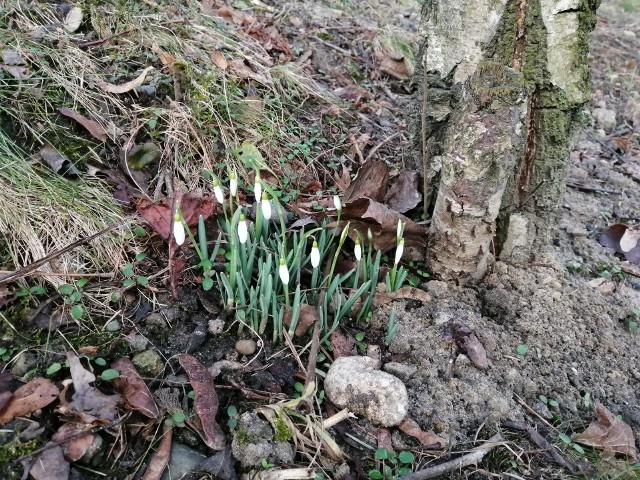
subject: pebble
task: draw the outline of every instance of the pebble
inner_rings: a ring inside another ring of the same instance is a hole
[[[225,323],[221,318],[217,318],[213,319],[208,320],[208,332],[213,335],[217,335],[222,333],[224,331]]]
[[[388,362],[383,367],[386,372],[397,377],[406,383],[409,379],[413,376],[417,370],[415,366],[397,362]]]
[[[122,329],[122,325],[120,321],[118,320],[112,320],[106,324],[105,329],[108,332],[116,332],[121,330]]]
[[[132,358],[132,362],[141,375],[155,377],[164,371],[164,362],[158,353],[154,350],[147,350],[137,354]]]
[[[256,350],[257,346],[256,342],[252,340],[248,339],[249,340],[238,340],[235,345],[236,351],[241,355],[249,356],[254,354]]]

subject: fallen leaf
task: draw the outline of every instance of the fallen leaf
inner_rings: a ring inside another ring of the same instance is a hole
[[[400,80],[407,80],[412,76],[415,68],[413,59],[408,51],[405,52],[401,47],[402,43],[397,40],[380,36],[373,43],[374,54],[379,63],[379,67],[380,71]]]
[[[70,464],[65,460],[62,448],[50,442],[44,446],[49,447],[41,453],[34,462],[29,472],[34,480],[68,480],[70,475]]]
[[[447,324],[447,336],[451,336],[455,342],[458,348],[465,352],[465,353],[476,367],[483,370],[487,369],[489,365],[485,349],[477,337],[469,327],[459,320],[450,320]]]
[[[342,168],[342,174],[339,176],[335,173],[335,183],[339,190],[343,192],[350,186],[351,182],[351,177],[349,172],[347,168],[344,164],[341,164]]]
[[[319,315],[316,307],[302,303],[300,305],[300,312],[298,322],[294,334],[297,337],[301,337],[306,334],[316,321],[319,321]],[[291,325],[292,309],[286,309],[283,319],[283,323],[288,327]]]
[[[638,241],[640,238],[640,230],[637,226],[633,228],[629,227],[624,233],[620,240],[620,248],[623,253],[627,253],[634,249],[638,245]]]
[[[59,110],[62,115],[69,117],[81,124],[93,137],[101,141],[105,141],[107,138],[105,131],[101,124],[96,121],[90,119],[78,113],[70,108],[64,107]]]
[[[388,168],[385,162],[381,160],[368,160],[359,169],[356,176],[344,193],[343,202],[348,203],[363,198],[369,198],[375,201],[381,201],[384,197],[387,187],[389,175]]]
[[[616,417],[602,404],[596,402],[595,409],[598,418],[593,421],[585,431],[575,436],[574,441],[588,446],[603,450],[609,453],[619,453],[629,457],[630,462],[634,462],[637,458],[638,452],[635,446],[635,437],[631,427],[621,420]]]
[[[394,450],[391,433],[390,433],[389,429],[385,428],[379,428],[376,432],[377,447],[387,449],[389,452]]]
[[[160,160],[162,152],[159,146],[152,142],[147,142],[143,144],[136,145],[129,150],[126,154],[126,160],[130,169],[137,171],[141,170],[145,167],[150,164],[156,163]]]
[[[3,63],[0,67],[15,78],[18,79],[25,79],[29,78],[33,75],[31,71],[25,66],[19,65],[4,65]]]
[[[58,388],[50,380],[39,377],[31,380],[26,384],[17,389],[5,406],[0,412],[0,425],[3,425],[17,417],[27,415],[48,405],[56,399],[59,393]]]
[[[215,66],[216,66],[221,69],[221,70],[226,71],[228,67],[228,62],[226,58],[222,52],[218,50],[214,50],[210,55],[210,57]]]
[[[217,10],[217,14],[224,19],[232,22],[238,25],[242,25],[245,21],[247,17],[243,12],[239,11],[227,6],[222,6]]]
[[[350,336],[345,335],[345,334],[338,330],[335,330],[330,336],[329,340],[332,346],[333,358],[335,361],[337,358],[344,357],[353,356],[355,353],[355,340]]]
[[[144,69],[140,75],[134,79],[128,82],[121,85],[117,85],[109,83],[99,78],[98,77],[95,81],[99,88],[108,93],[119,94],[125,93],[130,91],[142,85],[144,82],[148,73],[155,68],[151,66]]]
[[[631,228],[624,224],[613,224],[605,231],[600,234],[598,239],[600,244],[608,248],[612,248],[618,253],[623,254],[626,260],[633,264],[640,264],[640,244],[637,242],[640,237],[640,231],[637,227]],[[624,249],[623,247],[624,240]]]
[[[83,367],[79,358],[72,352],[68,352],[67,357],[74,388],[74,392],[71,402],[64,407],[63,413],[67,413],[67,408],[72,410],[70,413],[77,413],[86,423],[90,423],[96,420],[114,421],[117,416],[117,405],[120,401],[121,397],[117,394],[111,395],[104,394],[89,384],[94,382],[96,378],[94,374]]]
[[[393,209],[401,213],[405,213],[414,208],[420,203],[422,197],[418,190],[418,180],[419,176],[417,171],[403,170],[398,175],[387,192],[384,198],[384,202]]]
[[[153,454],[147,466],[147,468],[141,480],[160,480],[165,469],[168,464],[171,452],[172,438],[173,428],[165,424],[163,428],[163,432],[162,437],[157,449]]]
[[[92,425],[66,423],[61,426],[51,439],[62,446],[65,457],[72,461],[77,461],[81,459],[89,449],[95,440],[96,434],[91,432]]]
[[[195,392],[194,407],[196,414],[200,420],[205,442],[212,450],[222,450],[225,446],[225,436],[216,420],[219,403],[212,376],[208,372],[204,366],[193,356],[186,354],[179,354],[178,359],[180,364],[185,371]]]
[[[403,422],[397,427],[402,431],[408,435],[412,436],[418,440],[424,447],[434,446],[438,445],[440,447],[446,446],[446,440],[438,436],[433,431],[423,431],[413,419],[408,417],[403,420]]]
[[[81,173],[69,159],[68,157],[60,153],[50,144],[46,144],[38,153],[42,159],[53,171],[57,173],[65,167],[62,173],[70,173],[76,175],[80,175]]]
[[[12,375],[8,372],[0,373],[0,411],[1,413],[5,406],[9,401],[12,398],[13,394],[10,390],[10,383],[12,379]]]
[[[251,79],[263,85],[269,85],[272,83],[265,76],[260,74],[254,71],[249,65],[247,60],[240,58],[236,58],[228,62],[229,69],[237,76],[242,79]]]
[[[77,7],[74,7],[69,10],[64,20],[63,25],[66,30],[71,33],[76,31],[80,26],[83,20],[83,12],[81,8]]]
[[[370,229],[373,235],[374,248],[384,253],[396,247],[396,239],[398,220],[404,224],[405,257],[418,260],[424,259],[424,255],[420,256],[419,249],[424,249],[426,242],[427,230],[407,217],[395,211],[384,205],[369,198],[360,198],[346,204],[342,212],[342,219],[350,222],[352,228],[358,230],[363,238],[367,238],[367,230]],[[410,249],[416,249],[415,259],[409,256]]]
[[[24,60],[19,52],[15,50],[9,49],[5,49],[0,51],[0,55],[5,66],[6,65],[23,65],[25,64]]]
[[[111,367],[119,372],[119,377],[113,380],[114,386],[121,394],[127,407],[137,411],[150,418],[157,418],[159,415],[159,410],[152,395],[144,381],[129,358],[123,357],[112,363]]]
[[[627,225],[623,224],[612,224],[606,231],[602,232],[599,236],[599,243],[605,247],[614,249],[618,253],[623,253],[620,247],[620,241],[627,229]]]

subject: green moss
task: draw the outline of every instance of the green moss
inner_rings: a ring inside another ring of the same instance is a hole
[[[234,440],[240,445],[245,445],[250,444],[255,442],[256,438],[247,431],[248,430],[242,429],[236,429],[234,432]]]
[[[280,417],[278,417],[275,422],[275,439],[279,441],[290,441],[293,437],[293,433],[286,423],[284,419]]]
[[[32,452],[37,449],[37,442],[33,440],[24,443],[20,442],[18,437],[16,436],[10,441],[0,445],[0,463],[4,463]]]

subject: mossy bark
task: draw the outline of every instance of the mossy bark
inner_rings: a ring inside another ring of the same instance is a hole
[[[581,105],[588,99],[590,87],[588,65],[588,36],[595,24],[595,12],[600,0],[426,0],[423,9],[421,32],[424,41],[420,54],[421,61],[416,76],[420,98],[415,114],[415,134],[416,166],[424,175],[425,214],[433,215],[428,254],[430,268],[435,276],[464,283],[481,279],[491,254],[510,261],[527,262],[546,244],[563,196],[569,152]],[[478,130],[478,124],[487,127],[483,133]]]

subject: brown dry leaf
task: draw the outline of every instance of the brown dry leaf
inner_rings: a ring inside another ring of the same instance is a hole
[[[403,170],[399,174],[387,192],[383,201],[393,209],[401,213],[405,213],[414,208],[420,203],[422,197],[418,190],[418,175],[417,171]]]
[[[599,243],[605,247],[614,249],[618,253],[623,253],[620,247],[620,241],[627,229],[627,225],[623,224],[612,224],[606,231],[602,232],[599,236]]]
[[[168,67],[169,72],[174,74],[181,69],[179,68],[175,68],[176,57],[169,53],[161,49],[157,44],[153,44],[151,48],[152,50],[158,57],[164,66]]]
[[[222,52],[218,50],[214,50],[210,55],[210,57],[213,63],[219,68],[224,71],[226,71],[228,67],[228,62],[226,58]]]
[[[396,291],[392,292],[384,292],[376,293],[373,302],[375,306],[383,305],[395,300],[401,299],[416,300],[426,304],[432,300],[432,296],[428,293],[418,288],[412,287],[403,287]]]
[[[267,27],[261,24],[254,24],[248,29],[247,33],[252,37],[259,42],[262,47],[268,52],[274,52],[272,51],[280,52],[286,56],[282,60],[291,58],[291,49],[289,44],[283,35],[279,32],[274,25]]]
[[[55,442],[61,444],[66,458],[72,461],[76,461],[83,457],[94,441],[97,436],[90,431],[92,427],[91,425],[66,423],[61,426],[51,439]],[[83,431],[87,433],[82,435]]]
[[[379,64],[380,71],[400,80],[407,80],[413,75],[414,69],[413,61],[405,56],[405,55],[395,42],[385,39],[378,38],[373,44],[374,48],[374,54]]]
[[[345,335],[345,334],[338,330],[335,330],[331,335],[329,339],[332,346],[333,358],[334,360],[338,358],[343,357],[353,356],[355,353],[355,340],[350,336]]]
[[[185,371],[195,392],[194,407],[196,414],[200,420],[205,442],[212,450],[222,450],[225,446],[225,437],[220,427],[216,421],[216,417],[219,404],[212,377],[203,365],[193,356],[186,354],[180,354],[178,357],[180,364]]]
[[[423,431],[413,419],[408,417],[397,427],[402,431],[408,435],[412,436],[418,440],[424,447],[435,446],[444,447],[446,444],[446,440],[438,436],[433,431]]]
[[[34,480],[68,480],[70,475],[70,464],[65,460],[62,448],[56,445],[54,446],[53,441],[44,446],[49,447],[41,453],[37,458],[29,471],[29,473]]]
[[[339,190],[343,192],[350,186],[351,182],[351,177],[349,172],[346,166],[342,163],[342,173],[339,177],[336,172],[335,177],[335,183]]]
[[[637,242],[640,237],[640,231],[635,228],[631,229],[626,224],[613,224],[605,231],[600,234],[598,239],[600,244],[608,248],[612,248],[618,253],[623,254],[626,260],[633,264],[640,264],[640,244]],[[624,240],[624,249],[623,246],[623,238]],[[631,233],[627,233],[630,229]]]
[[[636,226],[627,228],[620,240],[620,248],[625,254],[637,247],[640,236],[640,226]]]
[[[447,335],[452,337],[456,343],[457,347],[463,351],[477,368],[484,370],[490,366],[487,358],[486,351],[477,337],[469,327],[459,320],[450,320],[447,324]]]
[[[227,6],[222,6],[217,10],[217,14],[221,17],[228,21],[230,21],[238,25],[242,25],[247,19],[247,15],[240,11]]]
[[[62,413],[67,413],[68,408],[71,414],[77,413],[86,423],[90,423],[96,420],[114,421],[117,416],[117,405],[120,401],[120,395],[105,395],[96,388],[89,384],[97,380],[94,374],[83,367],[79,358],[72,352],[68,352],[67,357],[74,388],[74,392],[71,402],[65,406]]]
[[[252,69],[247,63],[247,61],[241,58],[237,58],[229,61],[228,63],[230,71],[235,75],[242,79],[251,79],[263,85],[267,85],[267,86],[271,83],[265,76],[255,72]]]
[[[359,198],[345,205],[342,214],[342,219],[350,222],[352,228],[358,230],[364,239],[367,235],[367,230],[372,229],[374,248],[384,253],[396,247],[397,224],[400,220],[404,225],[405,257],[411,258],[408,254],[412,248],[415,252],[416,260],[424,259],[424,255],[420,256],[419,250],[424,248],[426,244],[427,230],[422,226],[414,222],[407,217],[395,211],[380,203],[368,198]]]
[[[137,411],[150,418],[157,418],[160,414],[159,410],[151,393],[129,358],[123,357],[112,363],[111,367],[119,372],[120,376],[112,381],[114,386],[121,394],[127,407]]]
[[[10,383],[13,376],[8,372],[0,373],[0,411],[1,413],[5,406],[9,401],[12,398],[13,394],[10,390]]]
[[[381,160],[369,160],[360,167],[355,178],[345,191],[343,201],[347,203],[363,198],[369,198],[375,201],[380,201],[384,198],[387,186],[389,175],[388,168],[385,162]]]
[[[573,440],[579,443],[602,450],[609,453],[619,453],[628,456],[630,461],[633,462],[637,459],[638,452],[635,445],[635,437],[631,427],[621,420],[617,418],[602,404],[596,402],[595,409],[597,416],[597,420],[594,420],[584,432],[575,436]]]
[[[149,462],[142,480],[160,480],[165,469],[168,464],[170,456],[172,441],[172,436],[173,428],[165,424],[163,428],[163,435],[157,449],[152,456]]]
[[[144,82],[148,73],[155,68],[151,66],[144,69],[140,75],[134,79],[126,83],[119,85],[112,84],[98,78],[95,81],[99,88],[108,93],[119,94],[125,93],[130,91],[142,85]]]
[[[105,141],[107,137],[103,127],[96,121],[90,119],[78,113],[71,108],[63,107],[59,111],[62,115],[66,116],[76,121],[82,125],[93,137],[101,141]]]
[[[25,79],[30,78],[33,74],[26,66],[18,65],[4,65],[3,63],[0,67],[15,78],[18,79]]]
[[[17,417],[27,415],[48,405],[56,399],[59,393],[58,389],[49,379],[40,378],[34,378],[27,383],[16,390],[11,398],[0,412],[0,425],[3,425]]]
[[[317,321],[319,321],[319,315],[316,307],[306,304],[300,303],[300,312],[299,319],[293,336],[300,337],[304,336],[315,323]],[[291,325],[292,312],[289,308],[285,312],[283,319],[283,323],[288,327]]]

